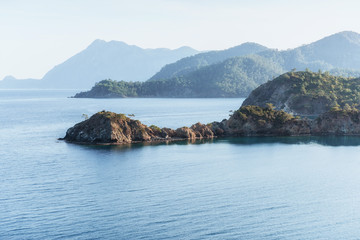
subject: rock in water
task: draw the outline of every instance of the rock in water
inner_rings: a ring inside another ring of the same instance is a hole
[[[349,110],[335,110],[327,112],[321,115],[312,122],[312,131],[313,135],[360,135],[360,111],[356,109]]]
[[[188,139],[192,139],[213,138],[214,135],[210,128],[200,123],[195,124],[190,128],[184,127],[174,130],[167,128],[161,129],[153,125],[149,127],[141,123],[140,121],[131,119],[122,114],[118,114],[106,111],[102,111],[95,114],[85,121],[79,123],[67,130],[66,135],[63,139],[69,142],[97,144],[116,144],[140,142],[161,141],[166,141]]]
[[[215,137],[263,136],[293,136],[316,135],[360,135],[360,111],[356,109],[342,110],[332,110],[322,114],[314,119],[296,117],[281,110],[275,110],[270,104],[268,107],[250,106],[245,106],[234,112],[230,118],[221,122],[215,122],[205,125],[198,122],[190,127],[182,127],[175,130],[168,128],[160,128],[153,125],[149,127],[136,120],[130,119],[123,114],[119,114],[103,111],[95,114],[89,119],[79,123],[67,131],[66,135],[62,140],[75,143],[98,144],[117,144],[143,142],[170,141],[181,140],[211,139]]]
[[[156,137],[151,129],[137,121],[138,120],[133,120],[127,117],[123,114],[118,114],[110,112],[103,111],[95,114],[89,119],[84,121],[77,124],[73,127],[68,130],[64,139],[71,142],[88,143],[128,143],[136,141],[146,141]]]

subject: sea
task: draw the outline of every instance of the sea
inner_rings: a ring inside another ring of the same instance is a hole
[[[186,141],[167,143],[108,146],[77,145],[58,140],[65,135],[68,128],[99,111],[106,110],[132,115],[146,124],[174,128],[188,126],[198,122],[207,123],[228,118],[232,110],[237,110],[245,99],[167,99],[161,98],[81,99],[69,98],[77,91],[63,90],[0,90],[0,239],[155,239],[242,239],[246,240],[289,239],[348,239],[360,239],[360,137],[251,137],[220,139],[190,142]]]

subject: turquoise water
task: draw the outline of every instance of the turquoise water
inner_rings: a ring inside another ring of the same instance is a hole
[[[200,121],[204,123],[227,118],[230,110],[236,110],[244,99],[67,99],[75,92],[57,91],[0,91],[0,107],[2,111],[0,122],[0,239],[359,239],[360,207],[360,137],[245,138],[219,139],[211,141],[199,141],[193,144],[185,142],[165,144],[110,146],[89,146],[69,144],[56,139],[64,136],[66,130],[82,119],[82,114],[90,115],[103,109],[129,114],[145,123],[176,128]]]

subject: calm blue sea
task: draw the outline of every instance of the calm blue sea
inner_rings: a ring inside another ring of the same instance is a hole
[[[134,115],[144,123],[175,128],[190,125],[199,121],[206,123],[227,118],[230,110],[237,110],[244,99],[76,99],[66,98],[76,93],[69,91],[38,91],[0,90],[0,225],[0,239],[223,239],[360,239],[360,138],[353,137],[301,138],[239,138],[197,142],[193,144],[182,142],[167,144],[111,146],[89,146],[70,144],[56,139],[64,136],[67,129],[83,119],[82,114],[91,115],[98,111],[107,110]]]

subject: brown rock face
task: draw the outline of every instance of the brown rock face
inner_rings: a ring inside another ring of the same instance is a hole
[[[187,127],[184,127],[176,129],[176,137],[180,138],[189,139],[195,139],[196,137],[196,136],[195,132],[191,129]]]
[[[224,121],[222,129],[224,130],[226,136],[290,136],[313,135],[360,135],[360,111],[355,109],[349,110],[334,110],[323,113],[314,119],[302,118],[296,118],[284,112],[256,106],[246,106],[241,108],[228,120]]]
[[[224,125],[223,129],[226,135],[231,136],[283,136],[300,135],[309,134],[310,130],[307,120],[294,118],[293,116],[283,111],[274,110],[270,107],[249,106],[245,106],[234,112],[234,113],[228,120],[224,121]]]
[[[347,110],[349,111],[341,110],[334,111],[330,111],[325,113],[321,115],[316,119],[312,123],[312,134],[317,135],[360,135],[360,111],[356,110]]]
[[[196,138],[202,139],[203,138],[212,138],[214,137],[214,133],[210,128],[209,126],[202,124],[199,122],[193,125],[192,125],[190,129],[195,133]]]
[[[93,115],[90,119],[84,121],[77,124],[68,130],[65,137],[63,139],[70,142],[96,144],[116,144],[140,142],[153,141],[166,141],[186,139],[214,138],[214,134],[208,126],[198,123],[194,125],[190,128],[186,127],[179,128],[175,130],[168,128],[161,129],[155,126],[148,127],[137,120],[130,119],[123,114],[119,114],[103,111]]]
[[[68,130],[64,139],[71,142],[88,143],[128,143],[140,141],[146,141],[155,140],[160,137],[154,134],[153,130],[148,127],[144,125],[139,121],[128,118],[122,114],[116,114],[111,112],[107,112],[103,111],[98,113],[94,115],[89,119],[77,124],[73,127]]]
[[[168,128],[162,128],[160,133],[159,133],[163,138],[168,139],[176,137],[176,131],[172,129]]]

